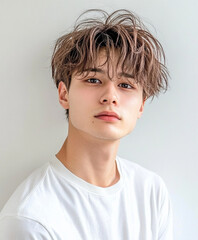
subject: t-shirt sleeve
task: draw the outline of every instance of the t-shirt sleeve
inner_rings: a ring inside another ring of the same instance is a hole
[[[21,217],[12,217],[8,216],[10,217],[3,217],[0,221],[0,239],[5,239],[14,240],[18,239],[23,240],[52,240],[52,238],[44,226],[43,226],[39,223],[33,220],[27,218]]]
[[[159,225],[158,240],[173,240],[173,219],[172,206],[168,191],[165,184],[164,183],[162,179],[161,181],[160,197],[159,214]]]

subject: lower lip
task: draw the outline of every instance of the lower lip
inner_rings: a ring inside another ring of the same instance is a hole
[[[114,122],[120,120],[116,117],[112,116],[103,115],[101,116],[97,116],[96,118],[106,121],[110,122]]]

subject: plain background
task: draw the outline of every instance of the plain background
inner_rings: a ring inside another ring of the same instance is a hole
[[[87,0],[82,1],[50,0],[0,0],[0,114],[0,210],[16,187],[35,169],[51,158],[60,148],[67,134],[67,126],[64,111],[59,104],[57,90],[51,77],[50,60],[55,40],[73,26],[74,21],[82,11],[91,8],[102,8],[109,12],[121,8],[125,8],[136,12],[162,44],[164,48],[171,77],[169,91],[155,99],[151,103],[148,99],[143,116],[138,122],[135,130],[121,141],[118,155],[136,162],[160,175],[166,183],[172,200],[174,215],[174,225],[175,239],[182,240],[193,240],[198,238],[198,165],[197,161],[198,155],[198,113],[197,109],[198,99],[197,95],[198,83],[198,17],[197,13],[198,5],[196,0],[181,1],[177,0],[99,0],[95,1]]]

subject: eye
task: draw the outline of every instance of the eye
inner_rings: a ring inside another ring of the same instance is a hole
[[[89,78],[91,79],[85,80],[89,83],[93,83],[102,82],[98,79],[94,78]]]
[[[122,83],[118,85],[122,85],[123,88],[131,89],[135,88],[129,84],[125,83]]]

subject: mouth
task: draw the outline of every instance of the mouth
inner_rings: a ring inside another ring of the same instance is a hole
[[[102,112],[97,115],[95,117],[102,120],[113,122],[120,120],[120,118],[118,114],[114,112]]]

